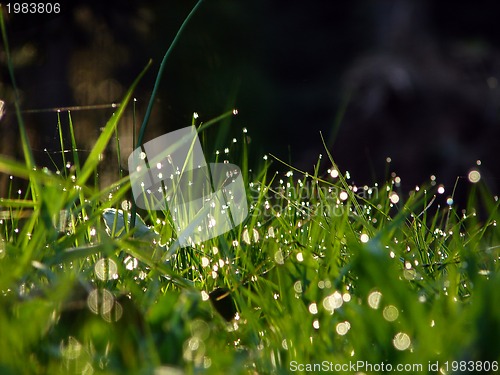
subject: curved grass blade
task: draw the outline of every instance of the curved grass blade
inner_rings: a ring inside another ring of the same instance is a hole
[[[204,0],[199,0],[185,19],[179,29],[170,46],[164,56],[161,63],[156,79],[150,99],[143,122],[141,126],[139,135],[137,141],[136,148],[141,146],[143,142],[144,136],[154,103],[154,100],[156,96],[166,63],[170,55],[180,36],[185,28],[187,24],[201,4]],[[137,208],[134,200],[133,202],[131,211],[132,215],[131,228],[134,228],[135,224]]]

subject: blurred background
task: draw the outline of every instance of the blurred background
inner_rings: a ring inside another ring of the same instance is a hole
[[[498,159],[500,92],[500,30],[498,26],[500,3],[493,1],[456,1],[452,3],[427,0],[360,0],[351,2],[278,0],[206,0],[183,34],[166,68],[146,139],[190,125],[193,112],[198,112],[201,120],[207,120],[235,106],[240,112],[230,123],[217,128],[229,144],[232,137],[241,138],[241,128],[246,127],[252,140],[251,157],[257,165],[265,153],[271,153],[309,172],[322,153],[325,171],[328,166],[320,131],[341,170],[350,172],[351,180],[362,185],[384,180],[394,171],[401,177],[403,189],[411,189],[435,175],[450,191],[458,175],[463,177],[475,167],[495,192],[500,185],[500,164]],[[5,15],[23,110],[80,106],[71,113],[82,153],[91,148],[101,128],[112,113],[112,109],[84,108],[117,102],[151,57],[154,64],[136,92],[138,124],[142,120],[160,61],[183,20],[196,2],[184,0],[152,1],[77,1],[62,4],[59,15]],[[36,158],[45,166],[49,153],[56,159],[59,146],[56,112],[24,113]],[[0,153],[21,157],[13,106],[13,92],[6,67],[6,56],[3,46],[0,52],[1,71],[0,98],[6,102],[6,112],[0,123]],[[132,149],[132,114],[130,110],[119,127],[124,162]],[[63,128],[68,122],[67,113],[61,113]]]

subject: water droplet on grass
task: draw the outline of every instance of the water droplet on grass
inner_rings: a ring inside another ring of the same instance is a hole
[[[118,278],[117,269],[117,265],[113,260],[105,258],[100,258],[96,263],[94,267],[96,275],[99,279],[104,281],[109,280],[116,279]]]
[[[373,291],[368,297],[368,303],[370,307],[374,309],[378,309],[382,297],[382,293],[381,293],[378,291]]]
[[[274,228],[271,225],[268,229],[268,235],[270,238],[274,238],[275,236]]]
[[[64,342],[61,342],[60,350],[63,357],[68,360],[74,360],[78,358],[82,353],[82,346],[78,340],[71,336],[69,336],[68,339],[68,344],[64,346]]]
[[[138,265],[138,261],[137,259],[130,256],[127,256],[124,261],[124,262],[126,269],[131,270],[135,269]]]
[[[471,170],[468,175],[468,180],[472,183],[477,183],[480,181],[481,177],[481,175],[479,171],[475,170]]]
[[[335,169],[329,169],[328,172],[332,178],[337,178],[339,176],[339,172]]]
[[[201,258],[202,267],[204,267],[204,268],[209,266],[210,264],[210,262],[208,258],[204,257]]]
[[[391,203],[396,204],[398,203],[400,199],[397,193],[393,192],[392,192],[389,197],[389,198],[391,202]]]
[[[112,307],[109,312],[101,314],[102,318],[109,323],[118,321],[122,316],[123,314],[123,308],[119,302],[115,301]]]
[[[400,332],[395,335],[395,336],[393,340],[393,343],[396,349],[403,351],[409,348],[411,344],[411,339],[406,333]]]
[[[336,327],[336,331],[338,334],[343,336],[344,335],[350,330],[350,323],[347,321],[339,323],[338,323]]]
[[[87,304],[91,312],[95,314],[108,314],[113,307],[114,302],[114,298],[113,294],[109,291],[105,289],[101,290],[95,289],[89,293],[87,300]]]
[[[280,250],[278,250],[274,255],[274,259],[277,264],[283,265],[284,263],[284,255],[282,251]]]
[[[201,364],[203,358],[205,353],[205,344],[200,338],[196,337],[190,337],[184,344],[183,358],[187,361],[191,361],[197,364]]]
[[[284,350],[288,350],[287,340],[285,339],[283,339],[282,342],[282,346]]]
[[[0,239],[0,260],[5,257],[5,241],[2,239]]]
[[[122,210],[127,211],[131,209],[132,207],[132,205],[130,201],[126,200],[124,200],[121,204],[121,206]]]
[[[337,291],[334,292],[334,293],[326,297],[323,301],[323,307],[327,310],[333,313],[334,310],[340,308],[343,304],[343,299],[341,294]]]
[[[310,304],[308,309],[310,313],[314,315],[318,313],[317,305],[316,303],[312,303]]]
[[[202,300],[205,301],[209,300],[209,294],[207,292],[203,291],[201,291]]]
[[[406,269],[403,271],[403,275],[406,280],[413,280],[417,279],[417,274],[415,270],[413,269]],[[410,266],[411,268],[411,263]]]
[[[398,310],[395,306],[391,305],[389,305],[385,307],[383,311],[383,316],[386,320],[390,322],[394,321],[398,318],[399,314]]]
[[[245,228],[242,234],[242,238],[243,242],[244,242],[249,245],[251,244],[250,237],[248,231],[248,230],[249,229]]]
[[[294,289],[296,293],[302,293],[303,289],[302,290],[302,285],[301,281],[296,281],[294,284]]]

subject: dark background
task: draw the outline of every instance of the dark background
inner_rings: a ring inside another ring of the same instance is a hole
[[[206,0],[182,36],[167,66],[146,139],[189,125],[195,110],[204,121],[236,106],[240,114],[221,130],[229,140],[247,127],[251,138],[252,159],[258,164],[264,153],[272,153],[300,168],[311,171],[320,153],[326,156],[320,137],[321,131],[341,171],[349,170],[353,181],[361,185],[383,181],[392,170],[401,176],[403,187],[410,189],[434,176],[451,190],[457,176],[466,176],[470,168],[478,168],[493,190],[498,191],[500,172],[498,160],[500,87],[500,31],[498,27],[499,3],[492,1],[469,2],[368,0],[350,1]],[[155,63],[136,91],[139,122],[144,113],[160,61],[184,18],[194,5],[195,1],[75,1],[63,3],[61,15],[5,15],[23,109],[42,109],[70,106],[88,106],[117,102],[151,57]],[[45,163],[43,148],[58,150],[56,113],[25,113],[35,156]],[[6,58],[2,47],[0,97],[7,103],[7,113],[1,121],[1,153],[20,156],[16,126],[13,116],[13,94],[6,68]],[[82,150],[90,148],[113,110],[72,111],[78,141]],[[131,151],[132,116],[129,112],[120,125],[123,161]],[[63,114],[62,123],[67,124],[67,115]]]

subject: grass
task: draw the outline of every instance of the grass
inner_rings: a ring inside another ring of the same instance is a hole
[[[399,191],[396,181],[369,188],[353,188],[341,173],[335,179],[326,171],[308,175],[292,168],[286,173],[272,173],[270,158],[254,171],[245,170],[250,214],[244,225],[216,239],[178,250],[167,262],[161,259],[176,237],[167,212],[140,212],[132,237],[126,216],[131,203],[125,203],[130,187],[126,176],[102,191],[91,183],[105,144],[111,140],[119,120],[119,113],[113,116],[87,160],[74,163],[69,172],[52,173],[46,168],[31,170],[25,165],[0,156],[0,171],[28,181],[28,191],[1,199],[0,288],[2,301],[0,311],[0,368],[3,373],[182,373],[288,373],[300,364],[330,362],[337,365],[360,361],[375,365],[420,364],[425,367],[438,361],[441,370],[464,361],[490,361],[491,367],[500,359],[498,339],[500,321],[498,199],[490,195],[480,181],[473,193],[483,200],[488,212],[486,220],[480,221],[471,206],[463,213],[450,206],[436,208],[431,202],[437,193],[432,185],[406,196]],[[247,133],[242,131],[240,139],[214,157],[246,166]],[[227,322],[222,315],[233,317],[231,299],[237,307],[237,318]],[[30,194],[32,183],[40,187],[34,200]],[[332,170],[339,170],[331,160]]]
[[[195,373],[234,374],[304,373],[308,370],[375,373],[404,364],[408,373],[453,373],[481,368],[498,372],[500,323],[500,232],[497,227],[499,198],[491,195],[482,181],[472,186],[467,206],[463,211],[452,204],[439,207],[434,197],[440,196],[436,186],[423,186],[409,194],[402,192],[396,177],[379,186],[355,187],[327,153],[328,171],[321,169],[321,157],[312,174],[304,173],[270,155],[257,164],[248,160],[249,134],[245,128],[231,143],[212,150],[214,128],[206,130],[211,122],[197,123],[208,162],[228,161],[241,166],[251,212],[244,223],[224,235],[190,247],[178,249],[169,259],[164,259],[176,236],[169,212],[149,211],[131,212],[129,179],[117,171],[115,184],[99,190],[97,171],[102,153],[112,141],[119,145],[116,131],[137,79],[84,161],[76,152],[55,172],[44,166],[35,167],[27,140],[23,139],[25,163],[0,156],[0,172],[12,176],[10,194],[0,199],[0,373],[169,374]],[[76,150],[78,144],[69,121],[71,141],[66,145],[61,137],[61,150]],[[18,180],[26,181],[26,189],[17,192],[13,185]],[[480,205],[486,213],[480,217],[474,211]],[[273,172],[276,164],[285,172]]]

